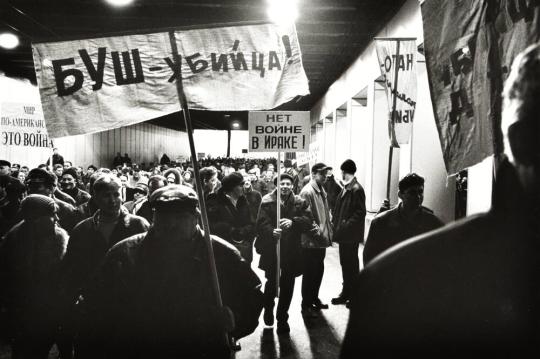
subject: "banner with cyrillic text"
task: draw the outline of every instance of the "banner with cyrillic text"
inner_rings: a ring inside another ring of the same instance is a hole
[[[173,58],[169,32],[120,36],[63,42],[33,44],[34,60],[43,108],[49,134],[52,138],[103,131],[144,121],[179,111],[180,107],[175,82],[182,78],[184,91],[191,109],[223,111],[271,109],[296,97],[309,94],[307,78],[302,65],[301,54],[294,25],[285,28],[272,24],[262,24],[175,31],[174,35],[180,58],[180,64]]]
[[[389,109],[389,135],[391,143],[394,147],[399,147],[399,144],[405,144],[409,143],[416,106],[417,88],[416,55],[417,49],[415,40],[407,39],[375,39],[376,49],[382,76],[384,81]]]
[[[310,115],[309,111],[254,111],[249,113],[248,121],[249,137],[249,152],[304,152],[309,150],[310,138]]]
[[[47,131],[40,104],[28,102],[0,102],[0,158],[9,159],[13,162],[18,162],[23,164],[36,166],[41,163],[45,162],[52,152],[52,143],[48,136]]]
[[[467,2],[426,0],[422,5],[422,12],[426,61],[435,117],[447,173],[451,175],[476,164],[492,154],[502,152],[502,134],[500,130],[502,93],[503,85],[515,56],[528,46],[540,40],[540,3],[533,1],[503,0],[499,1],[481,0]]]

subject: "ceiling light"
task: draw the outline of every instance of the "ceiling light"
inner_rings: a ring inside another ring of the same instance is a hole
[[[240,123],[238,121],[234,121],[233,123],[232,121],[232,128],[235,129],[239,129],[240,127]]]
[[[278,24],[283,25],[294,23],[298,16],[297,4],[297,0],[268,0],[268,8],[267,12],[269,17],[271,21]]]
[[[11,33],[3,33],[1,34],[0,35],[0,47],[7,49],[13,49],[19,45],[19,40],[17,36]]]
[[[132,0],[106,0],[109,4],[113,6],[120,7],[128,5],[134,1]]]

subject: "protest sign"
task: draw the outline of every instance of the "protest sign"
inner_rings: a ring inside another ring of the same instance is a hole
[[[148,120],[181,110],[175,82],[181,80],[189,108],[194,109],[222,111],[271,109],[300,95],[309,94],[307,78],[303,68],[295,27],[291,25],[285,28],[270,23],[266,24],[220,27],[174,31],[172,43],[178,48],[178,58],[172,55],[171,40],[167,32],[109,37],[63,42],[33,44],[35,66],[47,127],[51,138],[102,131]]]
[[[51,153],[52,145],[51,141],[48,137],[47,131],[39,103],[5,102],[0,102],[0,158],[9,159],[13,161],[32,165],[36,166],[41,163],[45,162]]]
[[[382,76],[386,86],[385,87],[389,109],[389,135],[392,145],[397,148],[399,144],[405,144],[409,143],[416,106],[417,88],[416,55],[417,50],[415,39],[385,38],[377,38],[375,43]]]
[[[249,152],[305,152],[309,150],[310,134],[310,115],[308,111],[262,111],[258,112],[254,111],[249,113],[248,125],[249,131]]]

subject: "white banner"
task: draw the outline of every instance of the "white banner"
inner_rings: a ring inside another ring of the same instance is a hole
[[[304,152],[309,150],[310,136],[310,115],[309,111],[265,111],[263,112],[250,112],[248,120],[249,136],[249,152]]]
[[[182,73],[184,90],[190,108],[217,111],[258,110],[271,109],[300,95],[309,95],[308,83],[301,60],[301,55],[294,24],[285,29],[274,24],[261,24],[178,31],[174,33],[181,64],[180,69],[173,57],[168,32],[150,34],[121,36],[64,42],[33,44],[34,60],[47,127],[52,138],[94,132],[116,128],[148,120],[178,111],[180,107],[175,84]]]
[[[386,91],[390,115],[389,126],[389,134],[391,143],[395,147],[399,147],[398,144],[408,144],[410,139],[413,119],[415,112],[417,96],[416,41],[412,39],[376,39],[376,47],[380,68],[386,84]]]
[[[52,144],[48,136],[40,105],[40,103],[0,102],[0,158],[9,159],[13,162],[18,162],[23,164],[36,166],[41,163],[45,162],[48,156],[52,154]]]

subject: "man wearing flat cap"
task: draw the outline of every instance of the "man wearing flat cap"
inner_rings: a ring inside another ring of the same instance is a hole
[[[183,185],[169,185],[154,192],[149,199],[154,211],[153,227],[146,233],[134,236],[115,245],[109,252],[93,284],[85,294],[88,317],[92,320],[87,339],[102,342],[102,346],[90,345],[91,349],[103,351],[92,357],[135,358],[229,358],[230,352],[223,340],[225,329],[237,339],[251,333],[256,328],[262,305],[259,279],[233,246],[218,237],[211,236],[223,304],[231,310],[235,321],[227,320],[226,310],[216,308],[212,288],[208,254],[202,231],[197,224],[199,219],[198,198],[193,189]]]
[[[0,246],[0,282],[2,286],[0,293],[0,326],[7,328],[7,333],[12,342],[13,358],[47,358],[50,349],[55,341],[60,318],[59,294],[58,285],[61,261],[64,256],[68,242],[68,233],[56,224],[57,216],[57,206],[53,198],[37,194],[30,194],[21,203],[20,213],[22,220],[9,231]]]
[[[302,312],[310,316],[316,316],[319,309],[327,309],[328,305],[322,302],[319,297],[319,290],[321,285],[324,272],[324,260],[326,252],[326,248],[330,246],[333,235],[333,231],[330,212],[328,204],[327,194],[323,186],[326,180],[326,172],[330,168],[323,163],[318,163],[312,166],[310,182],[304,186],[300,193],[301,197],[306,200],[310,207],[314,222],[314,233],[303,236],[302,245],[303,259],[304,263],[302,285]]]
[[[240,252],[245,260],[251,263],[252,259],[252,245],[255,235],[255,224],[252,220],[251,209],[243,192],[244,178],[239,172],[233,172],[222,179],[222,186],[217,193],[211,193],[208,198],[208,216],[211,233],[216,235],[234,245]]]

